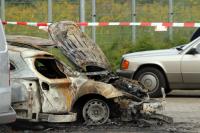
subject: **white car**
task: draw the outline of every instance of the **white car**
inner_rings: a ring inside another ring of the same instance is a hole
[[[162,92],[161,93],[161,88],[165,88],[165,91],[168,92],[175,89],[200,89],[200,37],[187,44],[173,48],[161,50],[157,50],[138,52],[123,55],[120,70],[118,70],[118,74],[127,78],[139,80],[149,91],[150,96],[157,97],[161,96]]]
[[[9,65],[8,54],[8,50],[5,36],[3,27],[0,19],[0,60],[1,64],[0,69],[0,73],[1,77],[0,82],[0,98],[1,96],[0,105],[0,124],[10,123],[15,121],[16,117],[16,114],[14,110],[12,109],[11,104],[11,91],[10,87],[9,70]]]

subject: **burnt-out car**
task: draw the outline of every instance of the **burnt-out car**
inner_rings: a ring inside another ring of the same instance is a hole
[[[17,118],[32,121],[59,122],[71,122],[76,121],[77,117],[76,118],[77,109],[82,109],[81,113],[86,121],[90,119],[97,122],[102,123],[106,122],[109,116],[110,112],[109,106],[106,101],[110,99],[114,100],[116,98],[123,96],[124,94],[111,85],[102,82],[98,82],[90,80],[76,72],[72,71],[66,66],[62,63],[57,60],[50,54],[46,52],[37,49],[20,47],[13,46],[9,46],[9,52],[11,75],[12,101],[12,105],[15,110],[17,114]]]
[[[13,108],[16,110],[17,118],[30,121],[59,122],[72,122],[82,117],[86,122],[87,124],[96,125],[103,124],[112,116],[121,117],[122,121],[143,120],[158,119],[167,122],[171,122],[172,118],[158,114],[155,112],[163,107],[162,102],[155,100],[151,100],[141,84],[137,82],[116,76],[110,69],[107,59],[99,47],[95,44],[84,34],[80,31],[78,26],[72,22],[64,22],[66,21],[52,24],[49,28],[49,32],[54,42],[49,41],[54,45],[61,49],[64,54],[75,66],[76,70],[72,70],[71,68],[55,58],[54,56],[34,45],[45,46],[49,40],[40,38],[13,36],[8,37],[10,62],[11,62],[11,80],[13,93],[12,96],[12,100]]]

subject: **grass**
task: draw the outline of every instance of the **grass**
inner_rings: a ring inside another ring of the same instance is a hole
[[[104,52],[110,61],[113,69],[117,69],[119,67],[120,59],[121,55],[126,53],[140,51],[156,49],[161,49],[168,48],[187,43],[191,35],[194,30],[193,28],[174,28],[173,35],[173,41],[170,41],[168,37],[168,32],[154,32],[154,28],[150,27],[137,27],[137,41],[133,44],[131,41],[131,27],[97,27],[97,42]],[[24,21],[43,22],[47,22],[47,0],[33,0],[36,1],[32,4],[9,4],[7,1],[6,8],[6,20],[11,21]],[[130,1],[116,0],[97,0],[97,21],[101,22],[124,21],[131,21],[131,12]],[[156,22],[163,21],[168,21],[168,6],[166,1],[160,2],[160,0],[153,0],[153,2],[148,2],[147,5],[144,1],[146,0],[139,0],[137,4],[137,22],[144,21]],[[199,22],[200,18],[199,12],[200,6],[200,1],[194,0],[175,0],[174,3],[174,21],[179,22],[186,22],[188,21]],[[73,2],[69,2],[69,0],[60,0],[60,2],[53,2],[53,17],[54,21],[66,20],[79,21],[79,8],[78,1]],[[48,38],[48,34],[34,27],[20,26],[6,25],[6,34],[18,34],[36,36]],[[91,21],[91,1],[86,0],[86,21]],[[61,55],[59,51],[50,51],[60,58],[64,60],[65,57]],[[91,36],[91,27],[87,27],[86,32]]]

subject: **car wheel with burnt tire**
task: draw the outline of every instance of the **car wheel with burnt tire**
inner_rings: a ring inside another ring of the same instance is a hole
[[[104,101],[100,99],[92,99],[88,101],[84,104],[82,111],[82,115],[85,122],[89,125],[99,125],[103,124],[107,122],[110,116],[110,109],[108,104]]]

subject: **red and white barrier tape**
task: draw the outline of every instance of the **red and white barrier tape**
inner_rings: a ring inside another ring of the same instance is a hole
[[[166,28],[171,27],[200,27],[200,23],[188,22],[182,23],[178,23],[162,22],[78,22],[77,24],[80,26],[135,26],[152,27],[161,27],[159,26],[168,27]],[[6,21],[1,22],[4,24],[13,25],[19,25],[36,26],[48,26],[52,23],[35,22],[16,22]]]
[[[36,27],[43,26],[48,26],[52,23],[48,23],[38,22],[40,23],[36,22],[15,22],[7,21],[3,21],[1,22],[5,25],[18,25],[31,26],[38,26]]]
[[[167,27],[200,27],[200,23],[187,22],[185,23],[178,23],[162,22],[97,22],[93,23],[83,22],[79,22],[81,23],[77,23],[81,26],[136,26],[151,27],[156,27],[160,26]]]

